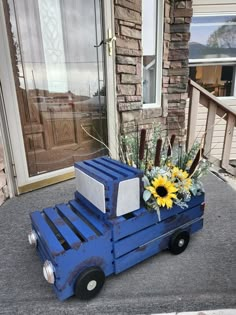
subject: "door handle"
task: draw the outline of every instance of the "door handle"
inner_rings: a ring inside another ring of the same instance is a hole
[[[108,29],[108,38],[106,40],[102,40],[98,45],[94,45],[95,48],[97,48],[101,46],[103,44],[107,44],[108,46],[108,52],[109,56],[112,56],[113,41],[117,40],[116,39],[116,38],[115,34],[113,37],[112,34],[111,29]]]
[[[108,52],[109,56],[112,56],[113,40],[114,41],[116,40],[116,36],[112,36],[112,32],[111,29],[108,29],[108,39],[106,41],[108,45]]]
[[[116,41],[116,36],[114,35],[113,37],[112,35],[110,27],[108,30],[108,38],[106,40],[102,40],[98,45],[94,45],[93,47],[97,48],[101,46],[103,44],[107,44],[108,46],[108,52],[109,56],[112,56],[112,43],[115,39]]]

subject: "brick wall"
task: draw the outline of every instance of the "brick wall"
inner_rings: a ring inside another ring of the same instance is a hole
[[[142,71],[141,64],[142,52],[141,33],[142,13],[141,0],[114,0],[116,44],[116,70],[117,92],[117,108],[119,113],[121,132],[128,133],[137,130],[137,124],[147,128],[151,127],[153,123],[161,123],[163,129],[167,129],[169,133],[176,133],[182,140],[184,133],[184,110],[186,103],[187,94],[188,68],[188,53],[189,25],[192,14],[192,1],[187,0],[181,1],[165,0],[163,52],[163,73],[162,96],[162,107],[155,109],[142,109]]]

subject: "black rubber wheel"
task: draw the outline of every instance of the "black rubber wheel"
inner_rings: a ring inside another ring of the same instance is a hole
[[[105,281],[105,275],[101,268],[97,267],[90,267],[83,271],[79,276],[76,281],[75,286],[75,294],[77,298],[81,299],[86,300],[90,299],[94,297],[99,293],[102,288]]]
[[[185,231],[177,231],[172,235],[169,246],[170,252],[175,255],[177,255],[181,253],[187,248],[189,241],[190,237],[189,232]]]

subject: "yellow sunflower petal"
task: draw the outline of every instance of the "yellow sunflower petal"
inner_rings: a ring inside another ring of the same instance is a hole
[[[166,200],[166,206],[169,210],[173,205],[173,201],[171,199],[167,199],[169,200]]]

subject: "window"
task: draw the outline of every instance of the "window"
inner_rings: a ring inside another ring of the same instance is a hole
[[[142,0],[142,33],[143,55],[143,100],[144,108],[147,108],[160,106],[161,102],[162,66],[162,49],[163,27],[163,1],[149,0]]]
[[[208,15],[195,15],[192,20],[190,32],[191,32],[191,36],[189,45],[190,61],[190,78],[198,83],[210,92],[216,96],[222,97],[229,96],[236,96],[235,80],[236,68],[236,14],[228,14],[220,15],[219,13],[215,15]]]

